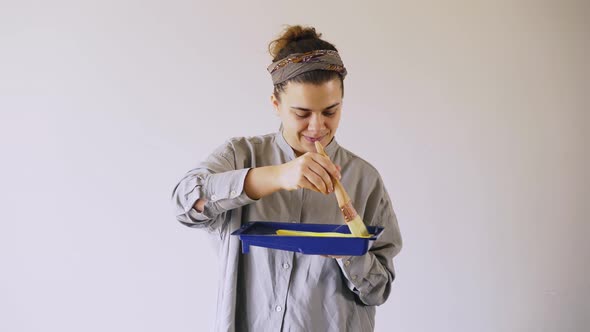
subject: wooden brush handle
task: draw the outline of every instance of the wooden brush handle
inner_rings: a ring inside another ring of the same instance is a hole
[[[345,222],[349,226],[351,233],[355,236],[364,236],[369,234],[362,220],[353,206],[350,198],[339,180],[331,176],[332,180],[334,184],[335,192],[338,203],[344,217]],[[320,142],[316,141],[315,144],[317,152],[322,155],[329,158]]]
[[[334,185],[335,193],[340,208],[341,208],[345,206],[351,201],[350,198],[339,180],[330,175],[331,178]],[[322,155],[329,158],[329,157],[326,153],[322,145],[319,141],[316,141],[315,144],[317,152]]]

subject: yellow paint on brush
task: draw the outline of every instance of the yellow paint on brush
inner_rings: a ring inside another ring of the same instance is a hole
[[[349,228],[351,233],[357,235],[357,237],[368,237],[369,235],[368,231],[364,223],[358,214],[356,214],[356,216],[350,221],[345,223],[347,224]]]
[[[370,238],[372,235],[358,236],[354,236],[353,234],[349,234],[334,232],[314,232],[304,231],[282,230],[277,230],[276,233],[277,235],[286,236],[296,236],[319,237],[333,237],[356,238]]]

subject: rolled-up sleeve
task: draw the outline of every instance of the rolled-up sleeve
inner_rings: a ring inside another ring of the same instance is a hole
[[[384,303],[387,299],[391,291],[391,286],[395,277],[395,273],[393,263],[393,258],[400,252],[402,245],[402,241],[398,225],[397,219],[386,191],[384,190],[376,211],[378,211],[371,220],[365,220],[366,223],[373,226],[379,226],[384,227],[383,233],[374,243],[370,250],[364,256],[354,256],[339,258],[337,260],[345,278],[348,288],[355,293],[362,302],[367,305],[379,305]]]
[[[172,196],[176,217],[179,222],[191,227],[207,227],[211,229],[215,228],[220,215],[227,211],[255,202],[245,192],[244,187],[245,179],[250,168],[235,169],[235,153],[229,141],[211,154],[207,160],[188,172],[178,183],[173,190]],[[207,201],[202,212],[199,212],[193,207],[199,198]]]

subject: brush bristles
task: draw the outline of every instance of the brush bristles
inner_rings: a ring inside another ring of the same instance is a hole
[[[367,229],[364,223],[358,214],[357,213],[356,217],[349,222],[346,223],[348,226],[352,235],[359,237],[357,236],[368,236],[369,234]]]

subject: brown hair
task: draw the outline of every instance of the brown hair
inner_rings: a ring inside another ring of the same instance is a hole
[[[294,53],[304,53],[319,50],[332,50],[337,51],[336,47],[332,44],[321,39],[322,34],[316,32],[315,28],[311,27],[305,27],[298,25],[287,26],[280,36],[269,44],[269,53],[273,58],[273,62],[280,60]],[[288,82],[305,83],[309,83],[319,85],[334,79],[340,79],[342,90],[342,95],[344,92],[344,88],[342,76],[335,71],[321,70],[313,70],[296,76],[289,80],[275,85],[273,94],[280,101],[280,93],[283,92]]]

